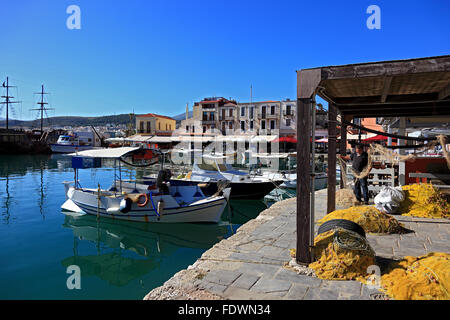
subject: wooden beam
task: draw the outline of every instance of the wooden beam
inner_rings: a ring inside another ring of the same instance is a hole
[[[376,110],[378,109],[340,109],[340,112],[345,115],[352,115],[356,117],[370,118],[371,117],[413,117],[436,116],[450,116],[450,104],[446,106],[434,107],[433,106],[418,108],[412,108],[384,109]]]
[[[386,102],[386,99],[389,92],[391,86],[392,80],[393,77],[385,77],[384,81],[383,86],[381,97],[381,101],[382,103]]]
[[[386,61],[366,63],[337,66],[322,67],[322,79],[328,79],[330,80],[337,79],[369,77],[384,76],[393,76],[403,74],[425,73],[443,71],[450,71],[450,55],[442,56],[415,59],[391,61]]]
[[[329,103],[328,110],[328,170],[327,177],[328,175],[327,191],[327,214],[335,210],[335,203],[336,181],[336,130],[337,110],[335,106],[331,103]]]
[[[408,103],[414,104],[415,103],[419,103],[442,102],[439,100],[444,100],[438,98],[438,93],[425,93],[423,94],[408,94],[398,95],[392,94],[383,101],[380,101],[380,96],[368,96],[346,97],[337,97],[333,99],[338,107],[343,106],[349,106],[370,105],[383,107],[385,105],[407,104]]]
[[[438,93],[438,98],[439,100],[443,100],[450,96],[450,82],[447,86]]]
[[[311,69],[297,71],[297,94],[298,98],[307,99],[311,98],[315,92],[317,87],[321,80],[321,68]]]
[[[340,154],[342,155],[346,155],[347,141],[347,125],[343,124],[342,124],[340,128]],[[341,172],[340,183],[340,188],[344,188],[344,174],[346,173]],[[345,120],[350,121],[351,119],[349,116],[345,117],[345,116],[341,114],[341,118],[342,118]]]
[[[296,223],[297,233],[296,256],[296,262],[303,264],[309,264],[311,261],[311,255],[309,246],[311,227],[310,222],[311,188],[310,184],[311,162],[311,155],[310,151],[311,141],[311,99],[302,99],[298,98],[297,101],[297,208]]]

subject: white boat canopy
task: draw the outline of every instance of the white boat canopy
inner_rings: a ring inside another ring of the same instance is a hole
[[[114,158],[116,159],[121,157],[127,154],[135,151],[141,148],[139,147],[121,147],[117,148],[113,148],[95,149],[87,150],[69,154],[71,156],[89,157],[96,158]]]
[[[230,154],[203,154],[203,158],[206,159],[210,160],[225,159],[230,157],[234,157],[236,153],[232,153]]]

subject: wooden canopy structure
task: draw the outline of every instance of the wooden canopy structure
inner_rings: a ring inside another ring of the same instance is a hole
[[[297,70],[297,106],[298,110],[297,131],[297,235],[296,261],[300,263],[310,263],[312,259],[310,249],[313,244],[314,222],[314,199],[312,162],[310,140],[315,109],[315,96],[318,95],[328,102],[328,189],[327,212],[335,211],[336,171],[336,133],[337,112],[341,114],[341,120],[349,121],[353,118],[382,117],[435,116],[450,116],[450,55],[404,60],[375,62]],[[347,126],[341,125],[340,153],[345,153]]]

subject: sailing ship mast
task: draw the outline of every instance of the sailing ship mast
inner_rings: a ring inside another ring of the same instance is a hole
[[[17,87],[15,86],[10,86],[9,83],[9,77],[7,77],[6,80],[6,86],[4,81],[1,87],[6,88],[6,96],[2,96],[0,97],[5,98],[5,102],[1,102],[0,104],[6,104],[6,130],[10,129],[9,128],[9,104],[19,103],[21,101],[10,101],[11,98],[15,98],[13,96],[9,96],[9,88]]]
[[[36,109],[30,109],[40,111],[40,128],[41,136],[42,138],[43,130],[43,115],[45,110],[45,112],[48,110],[53,110],[53,108],[47,108],[43,106],[49,103],[45,102],[44,101],[44,95],[49,94],[45,92],[44,91],[44,85],[42,85],[41,88],[41,92],[34,94],[39,94],[41,95],[41,99],[40,102],[37,102],[38,105],[40,105],[40,107]]]

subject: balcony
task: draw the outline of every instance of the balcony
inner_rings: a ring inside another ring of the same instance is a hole
[[[293,111],[287,112],[286,110],[284,111],[283,112],[283,116],[286,117],[293,117],[294,115]]]
[[[204,111],[214,111],[215,109],[215,105],[213,104],[205,104],[203,105],[202,103],[201,109]]]
[[[236,119],[236,117],[235,116],[231,116],[227,115],[225,116],[219,115],[219,121],[235,121]]]
[[[201,124],[204,125],[208,125],[215,124],[216,121],[213,119],[202,119]]]

